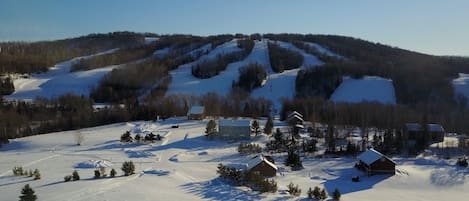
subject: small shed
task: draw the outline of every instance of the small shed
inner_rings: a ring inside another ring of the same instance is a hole
[[[358,162],[357,166],[361,169],[365,171],[368,175],[377,174],[395,174],[395,162],[391,159],[377,151],[373,149],[370,149],[362,153],[357,157],[359,161]]]
[[[290,123],[292,125],[299,125],[297,124],[303,125],[304,120],[303,119],[303,115],[302,115],[299,113],[295,111],[292,112],[288,115],[286,119],[288,123]]]
[[[424,139],[425,135],[429,135],[429,138],[432,143],[442,142],[444,141],[444,137],[445,131],[442,125],[438,124],[427,124],[426,127],[426,131],[429,133],[425,133],[425,129],[424,128],[421,124],[417,123],[406,123],[404,129],[405,132],[409,141],[410,146],[411,145],[415,144],[416,141],[419,141]]]
[[[267,177],[275,177],[278,169],[277,167],[272,160],[273,159],[262,155],[258,155],[254,157],[247,161],[246,166],[246,170],[248,171],[252,171],[259,172],[262,176]]]
[[[246,140],[250,139],[251,135],[251,121],[249,120],[239,120],[225,119],[221,119],[223,120],[219,120],[219,122],[218,127],[219,125],[218,133],[220,137],[221,138],[225,140]]]
[[[205,116],[205,107],[203,106],[192,106],[189,110],[187,114],[187,118],[190,120],[202,120]]]

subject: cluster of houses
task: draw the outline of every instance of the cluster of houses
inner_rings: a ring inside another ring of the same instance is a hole
[[[360,154],[357,158],[357,162],[356,167],[364,172],[368,175],[379,174],[395,174],[396,163],[393,160],[374,149],[368,149]],[[432,124],[422,125],[418,123],[406,123],[403,129],[404,135],[409,146],[415,145],[417,141],[419,141],[425,138],[429,140],[429,143],[443,142],[445,131],[441,125],[437,124]],[[220,119],[218,122],[218,138],[229,141],[248,140],[251,138],[251,120],[245,119],[240,119],[236,120],[232,119]],[[236,167],[248,171],[257,171],[262,175],[266,177],[272,177],[276,175],[278,169],[272,158],[261,154],[249,159]],[[287,117],[286,122],[294,128],[294,134],[298,134],[300,130],[304,129],[304,124],[303,115],[293,110]],[[201,120],[205,118],[204,111],[204,107],[200,106],[194,106],[187,112],[187,118],[191,120]]]

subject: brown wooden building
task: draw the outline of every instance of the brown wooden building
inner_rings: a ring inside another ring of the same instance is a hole
[[[252,171],[259,172],[262,176],[267,177],[272,177],[276,176],[277,171],[277,167],[273,162],[271,158],[270,159],[270,160],[266,157],[262,155],[259,155],[252,158],[247,162],[246,166],[246,170],[248,171]]]
[[[395,174],[395,162],[386,156],[377,151],[373,149],[369,149],[358,156],[358,167],[363,170],[369,175],[376,174]]]

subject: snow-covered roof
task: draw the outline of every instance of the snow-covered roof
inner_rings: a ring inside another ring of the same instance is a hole
[[[303,118],[303,115],[297,112],[298,111],[295,111],[291,112],[288,116],[288,118],[295,116],[297,116]]]
[[[431,132],[445,132],[444,128],[440,125],[438,124],[428,124],[428,130]]]
[[[251,121],[249,120],[238,120],[226,119],[222,119],[220,120],[219,121],[219,126],[227,126],[246,127],[250,127],[251,123]]]
[[[204,110],[204,106],[192,106],[188,112],[187,115],[194,114],[203,114]]]
[[[276,165],[270,162],[267,158],[262,155],[259,155],[252,158],[246,162],[246,170],[250,170],[251,169],[260,163],[264,161],[267,164],[272,167],[276,170],[278,169]]]
[[[388,159],[394,163],[394,161],[393,161],[379,152],[373,149],[368,149],[368,150],[360,154],[357,158],[361,161],[368,165],[369,165],[378,160],[384,157]]]

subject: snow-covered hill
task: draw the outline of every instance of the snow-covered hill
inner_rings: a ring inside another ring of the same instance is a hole
[[[189,121],[179,118],[156,122],[138,122],[122,123],[73,131],[61,132],[12,140],[10,144],[0,148],[0,200],[17,200],[21,189],[26,184],[30,184],[38,196],[39,200],[56,201],[96,201],[109,200],[118,201],[139,200],[143,201],[166,200],[300,200],[305,199],[307,189],[314,186],[325,187],[329,194],[337,187],[342,193],[342,199],[351,201],[372,200],[394,201],[401,200],[424,200],[429,201],[452,200],[465,200],[469,194],[469,171],[455,166],[444,160],[429,158],[408,159],[394,158],[397,163],[397,171],[395,176],[380,175],[368,177],[354,168],[355,158],[303,158],[304,170],[292,171],[283,165],[284,155],[273,155],[280,172],[273,178],[278,182],[279,192],[260,194],[243,187],[234,187],[218,179],[216,169],[218,163],[238,163],[246,160],[250,156],[241,156],[236,150],[238,144],[206,139],[204,135],[206,121]],[[160,133],[165,136],[163,141],[153,144],[122,144],[117,140],[124,131],[131,131],[133,135],[147,132]],[[26,169],[40,169],[42,180],[33,180],[27,177],[13,176],[11,169],[15,166],[22,166]],[[116,178],[93,179],[95,167],[107,167],[108,175],[111,168],[117,169],[118,174]],[[136,174],[126,177],[122,176],[120,168],[123,162],[133,160],[136,167]],[[289,182],[299,185],[302,190],[301,198],[290,197],[286,191]],[[76,169],[82,178],[78,181],[63,183],[63,177],[72,173]],[[77,132],[84,136],[84,141],[81,146],[76,146],[74,138]],[[265,135],[253,138],[254,142],[264,145],[268,139]],[[351,182],[351,176],[361,175],[361,182]],[[170,127],[177,123],[180,127],[174,130]]]
[[[330,100],[337,102],[345,102],[356,103],[364,101],[375,101],[386,104],[396,104],[396,100],[394,88],[392,80],[386,79],[380,77],[374,76],[366,76],[362,79],[355,79],[348,77],[344,77],[343,81],[331,96]]]
[[[13,100],[31,100],[39,96],[47,98],[57,97],[68,93],[72,93],[78,95],[88,95],[90,87],[98,83],[99,80],[107,73],[117,66],[117,65],[92,70],[84,71],[70,72],[70,67],[81,59],[87,59],[95,56],[113,53],[119,49],[112,49],[110,50],[87,56],[79,57],[57,64],[49,69],[46,73],[34,74],[26,78],[19,78],[14,81],[15,91],[12,95],[6,96],[6,99]]]

